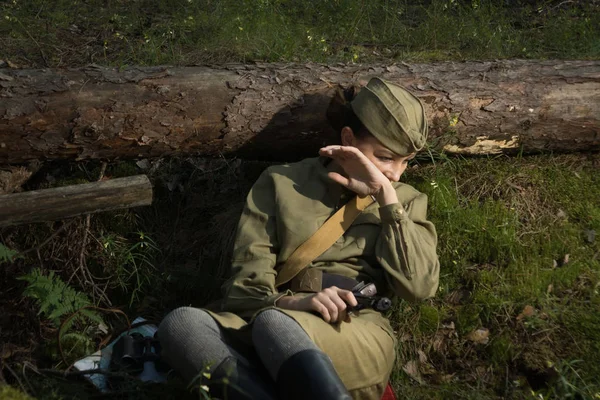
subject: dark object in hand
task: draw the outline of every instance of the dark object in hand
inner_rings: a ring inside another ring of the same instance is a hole
[[[349,312],[361,310],[367,308],[371,308],[377,311],[382,312],[387,311],[391,307],[392,303],[390,299],[386,297],[376,296],[377,291],[375,285],[372,283],[365,284],[364,282],[360,282],[351,290],[358,303],[357,306],[347,308]]]

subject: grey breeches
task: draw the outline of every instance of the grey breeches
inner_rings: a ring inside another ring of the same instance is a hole
[[[190,381],[204,371],[211,372],[227,357],[234,356],[248,365],[261,361],[271,377],[275,380],[280,367],[288,358],[300,351],[308,349],[316,349],[316,346],[296,321],[275,309],[268,309],[256,316],[252,325],[252,341],[256,352],[260,360],[245,357],[228,343],[226,336],[221,328],[208,313],[200,309],[189,307],[181,307],[168,314],[159,326],[158,336],[161,343],[164,360],[180,372],[186,381]]]

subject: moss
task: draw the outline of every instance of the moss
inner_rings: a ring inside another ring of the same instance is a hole
[[[124,177],[136,175],[140,174],[140,168],[137,166],[135,161],[123,161],[107,166],[106,174],[114,178]]]
[[[481,327],[481,322],[480,315],[482,308],[480,305],[472,304],[468,304],[461,307],[457,310],[456,326],[458,331],[460,335],[465,335],[480,327]]]
[[[522,367],[525,371],[529,371],[537,373],[545,373],[551,366],[555,365],[559,358],[556,353],[556,347],[548,343],[529,343],[522,347],[523,353],[519,356],[522,363]]]
[[[584,365],[581,366],[582,375],[589,378],[596,378],[600,376],[600,366],[598,363],[598,356],[600,353],[600,314],[597,312],[600,307],[600,300],[598,299],[588,304],[581,304],[578,308],[570,307],[565,307],[562,311],[560,320],[565,329],[564,334],[569,336],[569,342],[571,345],[569,351],[573,357],[584,361]]]
[[[0,398],[6,400],[33,400],[33,398],[27,394],[11,386],[3,384],[0,384]]]
[[[486,352],[494,366],[501,367],[508,364],[509,365],[515,356],[517,350],[513,341],[508,333],[503,333],[497,336],[493,336],[489,346],[486,347]]]
[[[419,320],[418,324],[420,332],[425,334],[429,334],[433,333],[437,330],[440,323],[440,314],[437,308],[427,305],[422,305],[419,309]]]

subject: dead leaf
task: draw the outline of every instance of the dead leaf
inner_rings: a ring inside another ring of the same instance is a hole
[[[526,305],[523,310],[517,317],[517,321],[519,321],[524,318],[530,317],[535,314],[535,309],[534,307],[530,305]]]
[[[551,294],[553,290],[553,284],[549,284],[547,288],[547,294]]]
[[[569,254],[565,254],[562,259],[554,260],[553,261],[553,266],[554,268],[561,267],[569,263]]]
[[[594,243],[596,237],[596,233],[595,230],[584,230],[584,237],[586,241],[587,242],[591,244]]]
[[[404,332],[402,335],[399,339],[400,342],[406,342],[412,339],[412,338],[411,334]]]
[[[100,323],[99,323],[97,327],[98,331],[102,332],[104,335],[108,334],[109,330],[108,326],[102,322]]]
[[[428,359],[426,355],[422,350],[418,350],[417,352],[418,354],[420,363],[423,364],[427,363]]]
[[[142,171],[146,171],[149,170],[151,165],[148,159],[144,159],[137,161],[136,164]]]
[[[423,379],[420,373],[419,368],[419,362],[416,360],[412,360],[408,362],[402,367],[402,368],[405,373],[420,384],[424,383],[423,382]]]
[[[470,297],[471,293],[468,290],[464,289],[457,289],[452,292],[446,297],[446,302],[450,304],[456,305],[461,304]]]
[[[430,377],[428,376],[432,376],[438,374],[438,372],[431,364],[427,363],[428,364],[424,364],[420,365],[420,370],[421,374]]]
[[[485,376],[487,370],[485,366],[477,366],[475,369],[477,376],[481,378],[481,377]]]
[[[24,353],[29,351],[28,349],[21,347],[18,346],[11,343],[4,343],[0,351],[0,360],[8,359],[18,353]]]
[[[450,322],[443,322],[442,325],[442,329],[456,330],[455,329],[455,325],[453,321],[448,321]]]
[[[0,170],[0,194],[5,194],[22,191],[22,187],[32,175],[32,171],[30,171],[24,167],[10,167],[5,170]]]
[[[445,349],[445,344],[446,340],[444,335],[441,333],[436,333],[433,339],[433,341],[432,345],[434,350],[439,353],[443,353],[444,347]]]
[[[454,373],[452,374],[446,374],[437,376],[437,382],[441,384],[442,383],[449,383],[453,381],[456,374]]]
[[[487,344],[489,341],[489,329],[485,328],[480,328],[470,333],[466,336],[467,339],[477,344]]]

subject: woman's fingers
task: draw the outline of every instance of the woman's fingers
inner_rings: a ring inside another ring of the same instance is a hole
[[[323,292],[318,292],[314,298],[314,300],[317,304],[318,310],[316,311],[320,312],[326,322],[333,323],[337,321],[339,314],[338,307],[327,294]]]
[[[359,156],[362,154],[356,147],[350,146],[338,146],[335,145],[331,146],[327,146],[320,149],[319,154],[327,156],[334,158],[339,158],[344,159],[361,157]]]
[[[354,307],[358,305],[358,303],[354,295],[351,291],[347,290],[339,289],[339,295],[342,300],[348,305],[352,307]]]
[[[335,182],[340,184],[345,187],[348,187],[350,184],[350,180],[347,178],[338,173],[334,172],[329,172],[327,176]]]
[[[324,321],[329,323],[331,320],[331,316],[328,308],[322,303],[315,298],[313,298],[313,310],[317,312],[321,315],[324,320]]]
[[[340,322],[347,319],[347,315],[346,311],[348,304],[354,307],[357,303],[351,291],[345,290],[335,287],[331,287],[323,290],[310,298],[310,309],[319,313],[326,322],[333,323]]]

